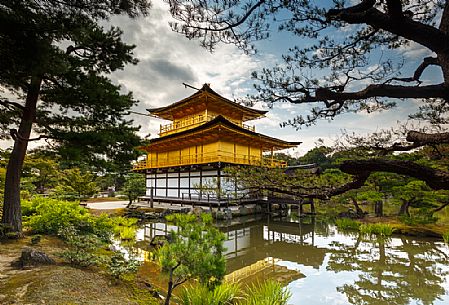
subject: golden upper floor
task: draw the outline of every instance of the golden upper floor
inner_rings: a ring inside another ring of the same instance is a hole
[[[193,128],[210,121],[218,116],[222,116],[234,124],[249,130],[255,131],[255,127],[244,124],[244,122],[258,118],[263,117],[266,111],[259,110],[250,108],[229,100],[221,96],[211,89],[208,84],[204,84],[202,88],[192,95],[180,101],[165,107],[147,109],[153,115],[173,122],[160,126],[160,137]]]

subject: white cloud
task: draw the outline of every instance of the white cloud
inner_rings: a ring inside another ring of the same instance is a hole
[[[222,45],[212,54],[200,46],[198,41],[191,41],[179,34],[172,32],[168,24],[171,19],[167,5],[161,1],[154,1],[150,16],[134,20],[123,16],[112,18],[111,24],[120,27],[124,32],[124,39],[127,43],[136,44],[135,55],[141,61],[135,66],[128,66],[122,71],[117,72],[112,75],[113,80],[122,85],[124,90],[133,92],[135,98],[139,100],[139,104],[133,110],[144,113],[146,108],[165,106],[177,101],[194,93],[192,89],[183,87],[182,83],[184,82],[198,88],[204,83],[210,83],[213,90],[230,99],[242,97],[249,93],[252,87],[247,84],[250,79],[250,73],[273,58],[269,56],[265,58],[245,56],[242,51],[231,45]],[[157,134],[161,121],[154,123],[157,119],[138,116],[133,116],[137,124],[141,125],[141,135],[152,134]]]

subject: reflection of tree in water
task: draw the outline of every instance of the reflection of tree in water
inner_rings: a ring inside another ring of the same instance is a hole
[[[336,288],[340,292],[346,294],[349,302],[353,304],[408,304],[413,300],[426,304],[431,304],[445,293],[444,285],[444,276],[449,273],[443,270],[436,264],[446,264],[448,256],[433,243],[421,241],[412,241],[402,237],[400,245],[394,245],[389,240],[381,239],[370,241],[364,241],[362,235],[358,235],[353,245],[349,245],[334,241],[330,250],[331,255],[327,269],[335,272],[346,271],[354,271],[360,273],[358,278],[353,284],[346,284]]]

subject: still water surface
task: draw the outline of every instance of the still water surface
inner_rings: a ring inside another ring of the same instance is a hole
[[[426,238],[414,238],[397,235],[387,239],[370,238],[356,233],[346,233],[338,231],[335,226],[310,218],[295,220],[284,218],[271,219],[259,217],[250,217],[216,224],[226,235],[227,279],[249,282],[270,278],[283,283],[293,294],[288,304],[303,305],[330,304],[449,304],[449,248],[442,241]],[[163,235],[170,231],[171,227],[163,223],[150,223],[137,233],[140,240],[149,240],[156,235]]]

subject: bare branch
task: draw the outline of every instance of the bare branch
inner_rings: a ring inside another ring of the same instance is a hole
[[[327,12],[326,17],[330,20],[338,20],[346,22],[350,24],[366,24],[378,29],[382,29],[393,34],[397,35],[416,42],[424,46],[437,53],[445,52],[449,47],[449,38],[446,33],[434,27],[414,20],[410,18],[401,18],[399,23],[398,19],[386,13],[380,11],[374,7],[375,1],[367,0],[358,5],[352,7],[339,9],[332,9]]]
[[[438,170],[409,161],[377,159],[359,160],[351,160],[345,161],[338,167],[342,172],[353,175],[368,175],[374,172],[389,172],[413,177],[426,182],[428,186],[435,190],[449,190],[449,173],[444,171]]]
[[[2,105],[8,108],[10,108],[10,106],[12,106],[18,109],[23,110],[24,110],[25,107],[19,103],[10,101],[6,99],[0,99],[0,105]]]
[[[25,138],[20,135],[16,129],[10,129],[10,135],[14,141],[15,140],[18,139],[22,141],[28,141],[28,142],[41,140],[42,139],[54,139],[56,138],[46,135],[40,135],[39,137],[33,138]]]
[[[394,80],[399,81],[408,82],[412,82],[417,81],[415,82],[421,83],[420,79],[422,74],[426,68],[432,65],[440,65],[438,58],[432,57],[425,57],[423,61],[418,67],[415,71],[413,76],[412,77],[404,78],[398,78],[396,77],[386,81],[385,83],[388,83]]]

